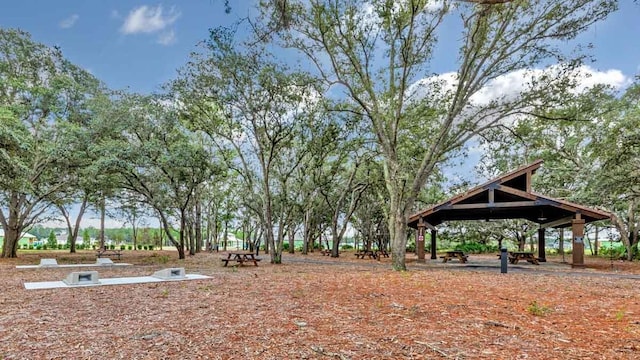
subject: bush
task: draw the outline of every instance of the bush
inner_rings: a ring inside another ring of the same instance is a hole
[[[140,244],[137,245],[137,250],[142,250],[142,245]]]
[[[414,241],[409,241],[406,246],[406,252],[408,253],[412,253],[416,252],[416,245]]]
[[[154,245],[148,245],[148,250],[153,250],[154,249]]]
[[[28,249],[28,245],[27,244],[23,244],[22,247],[25,251],[26,250]]]
[[[128,250],[132,250],[133,246],[132,248],[132,245],[128,245],[127,248]]]
[[[458,250],[467,253],[477,254],[484,253],[491,253],[496,252],[499,250],[497,246],[493,245],[489,245],[473,242],[467,243],[459,244],[454,247],[454,250]]]
[[[120,250],[125,250],[126,248],[126,246],[124,245],[120,245]]]
[[[62,250],[63,248],[63,244],[57,244],[57,248],[58,250]]]
[[[283,250],[287,250],[289,249],[289,245],[288,243],[284,243],[283,246]]]
[[[28,245],[28,249],[31,250],[35,249],[34,248],[33,245]]]
[[[79,244],[75,247],[79,250],[83,250],[85,249],[85,245],[83,244]]]
[[[342,245],[341,248],[343,250],[348,250],[353,249],[353,246],[349,244],[344,244],[346,245]]]
[[[111,250],[115,250],[115,245],[111,244],[110,246],[109,244],[109,249]]]
[[[43,244],[42,247],[43,250],[47,250],[48,248],[47,244]]]
[[[148,246],[146,245],[144,245],[142,246],[143,250],[148,250]]]
[[[618,246],[616,247],[601,247],[600,250],[600,255],[604,256],[605,257],[611,257],[615,259],[618,259],[626,256],[626,248],[623,246]]]

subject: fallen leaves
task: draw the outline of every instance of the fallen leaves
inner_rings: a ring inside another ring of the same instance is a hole
[[[137,265],[130,267],[99,269],[101,278],[150,275],[155,270],[168,267],[185,267],[188,272],[213,276],[207,280],[48,290],[24,290],[23,281],[61,280],[71,269],[16,270],[14,265],[39,262],[28,256],[0,263],[0,357],[7,359],[67,358],[82,359],[285,359],[531,359],[563,358],[635,359],[640,355],[637,340],[640,336],[638,278],[620,276],[640,272],[640,263],[624,263],[625,271],[610,272],[603,264],[580,272],[566,267],[557,272],[551,265],[522,266],[522,271],[500,274],[492,270],[483,271],[450,264],[412,264],[408,272],[393,272],[387,261],[356,260],[346,255],[335,260],[318,255],[285,255],[284,264],[274,266],[263,260],[259,267],[247,266],[232,270],[219,265],[222,254],[203,253],[179,262],[173,252],[161,252],[173,259],[164,264],[154,264],[146,252],[127,252],[123,260]],[[534,316],[528,309],[533,304],[546,311]]]

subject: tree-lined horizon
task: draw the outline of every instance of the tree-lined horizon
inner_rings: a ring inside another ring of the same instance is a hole
[[[444,166],[462,160],[470,143],[485,146],[484,173],[496,173],[541,157],[549,164],[538,184],[550,194],[606,209],[618,215],[613,219],[631,258],[637,240],[637,85],[631,85],[623,95],[603,85],[582,90],[580,82],[589,47],[575,38],[617,9],[617,2],[601,0],[464,2],[456,1],[325,0],[287,1],[286,9],[272,3],[260,4],[257,17],[240,21],[234,29],[214,28],[160,94],[144,95],[109,89],[91,74],[67,61],[60,50],[40,44],[22,30],[0,29],[0,220],[5,233],[2,257],[16,257],[18,236],[32,225],[59,215],[65,219],[70,237],[74,242],[84,210],[90,207],[104,214],[114,210],[126,215],[135,230],[139,218],[156,217],[181,258],[218,244],[217,235],[233,225],[242,230],[254,247],[264,246],[273,263],[280,263],[287,241],[292,252],[294,235],[302,233],[304,254],[330,233],[332,256],[339,256],[338,249],[349,223],[365,241],[388,234],[394,270],[406,270],[407,218],[420,207],[437,202],[452,191],[445,187]],[[441,49],[440,39],[452,23],[461,30],[454,72],[436,75],[430,68]],[[518,77],[522,86],[507,92],[495,90],[503,79]],[[70,219],[68,205],[82,204],[77,219]]]

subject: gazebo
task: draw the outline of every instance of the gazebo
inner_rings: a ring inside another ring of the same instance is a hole
[[[458,220],[521,219],[525,219],[539,224],[538,237],[538,255],[539,261],[546,262],[545,249],[545,229],[550,228],[558,228],[571,227],[573,248],[572,255],[572,267],[584,267],[584,224],[596,221],[610,219],[611,215],[607,212],[587,207],[563,200],[553,198],[533,192],[531,186],[531,180],[536,171],[542,164],[543,160],[538,160],[530,164],[498,177],[438,204],[414,214],[409,218],[408,225],[417,230],[416,243],[418,259],[423,262],[425,257],[424,246],[424,233],[428,227],[431,231],[431,259],[436,259],[436,244],[437,226],[447,221]]]

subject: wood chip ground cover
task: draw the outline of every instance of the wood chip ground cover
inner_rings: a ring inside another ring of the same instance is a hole
[[[185,267],[187,272],[213,276],[205,280],[43,290],[24,290],[24,282],[62,280],[73,268],[16,270],[15,264],[39,264],[39,258],[54,257],[60,264],[95,262],[94,253],[33,252],[0,261],[0,358],[9,359],[549,359],[640,359],[640,263],[587,258],[587,269],[572,269],[557,257],[539,266],[526,264],[510,267],[508,274],[500,274],[496,256],[471,255],[469,264],[443,263],[433,260],[420,265],[409,255],[407,273],[390,270],[390,260],[356,260],[348,251],[336,259],[311,254],[306,256],[285,254],[283,265],[270,265],[265,254],[259,267],[222,267],[220,259],[224,253],[201,253],[180,262],[173,251],[126,252],[122,260],[135,266],[98,269],[101,278],[146,276],[164,267]]]

